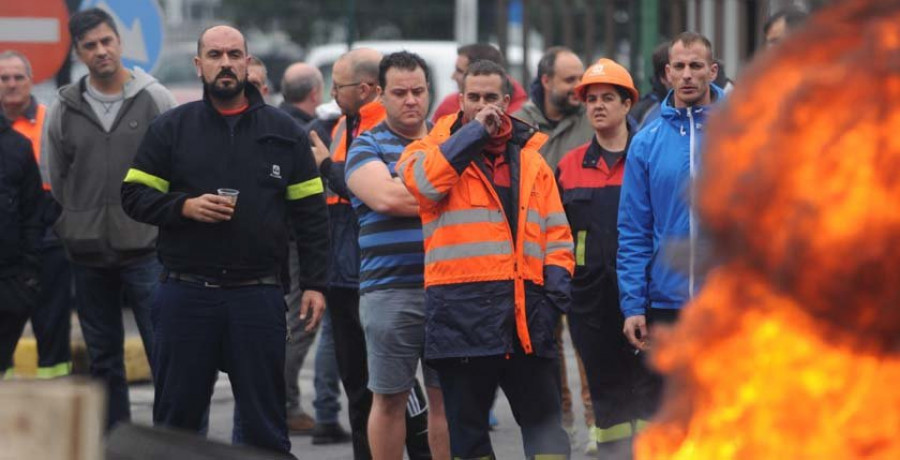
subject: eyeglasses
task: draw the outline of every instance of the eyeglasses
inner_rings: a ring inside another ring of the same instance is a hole
[[[366,83],[364,82],[358,82],[346,84],[341,85],[336,82],[333,82],[332,91],[335,92],[339,92],[341,89],[349,87],[357,86]]]

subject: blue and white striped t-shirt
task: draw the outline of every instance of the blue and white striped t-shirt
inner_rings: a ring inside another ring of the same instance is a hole
[[[380,289],[419,288],[424,287],[424,255],[422,226],[419,216],[405,217],[391,216],[375,212],[355,196],[350,199],[359,219],[360,273],[360,294]],[[403,137],[390,130],[383,122],[354,139],[347,155],[345,169],[346,179],[359,167],[372,161],[379,161],[386,164],[393,178],[397,176],[395,166],[404,149],[412,140]]]

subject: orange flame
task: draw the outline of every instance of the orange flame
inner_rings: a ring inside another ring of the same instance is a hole
[[[639,459],[900,458],[900,1],[855,0],[842,2],[820,13],[773,53],[757,60],[710,126],[703,176],[697,186],[697,200],[704,225],[714,240],[721,265],[711,273],[702,292],[685,311],[675,329],[662,332],[654,362],[667,376],[668,386],[659,416],[637,440],[634,455]]]

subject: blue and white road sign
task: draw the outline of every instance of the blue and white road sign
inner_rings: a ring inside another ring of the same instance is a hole
[[[164,41],[164,25],[161,11],[157,0],[83,0],[80,10],[96,7],[107,11],[115,21],[123,45],[122,63],[127,68],[140,67],[148,72],[153,72],[158,64]]]

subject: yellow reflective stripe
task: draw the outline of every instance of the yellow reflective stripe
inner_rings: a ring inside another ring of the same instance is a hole
[[[635,431],[636,433],[641,431],[645,429],[650,423],[650,422],[646,420],[638,419],[635,423]]]
[[[306,181],[288,186],[286,196],[287,200],[299,200],[316,194],[320,194],[324,192],[324,188],[323,183],[320,177],[317,177]]]
[[[71,374],[72,362],[64,362],[53,366],[47,367],[39,367],[35,376],[39,379],[50,379],[65,376]]]
[[[537,454],[531,458],[535,460],[567,460],[569,456],[562,454]]]
[[[135,168],[130,168],[123,182],[128,183],[138,183],[155,189],[163,193],[167,193],[170,185],[168,181]]]
[[[576,266],[585,266],[585,249],[587,230],[582,230],[577,233],[575,252]]]
[[[11,367],[7,369],[2,377],[2,380],[9,380],[13,379],[14,375],[14,367]]]
[[[625,422],[606,428],[596,428],[596,438],[598,443],[612,442],[631,437],[634,433],[631,422]]]

